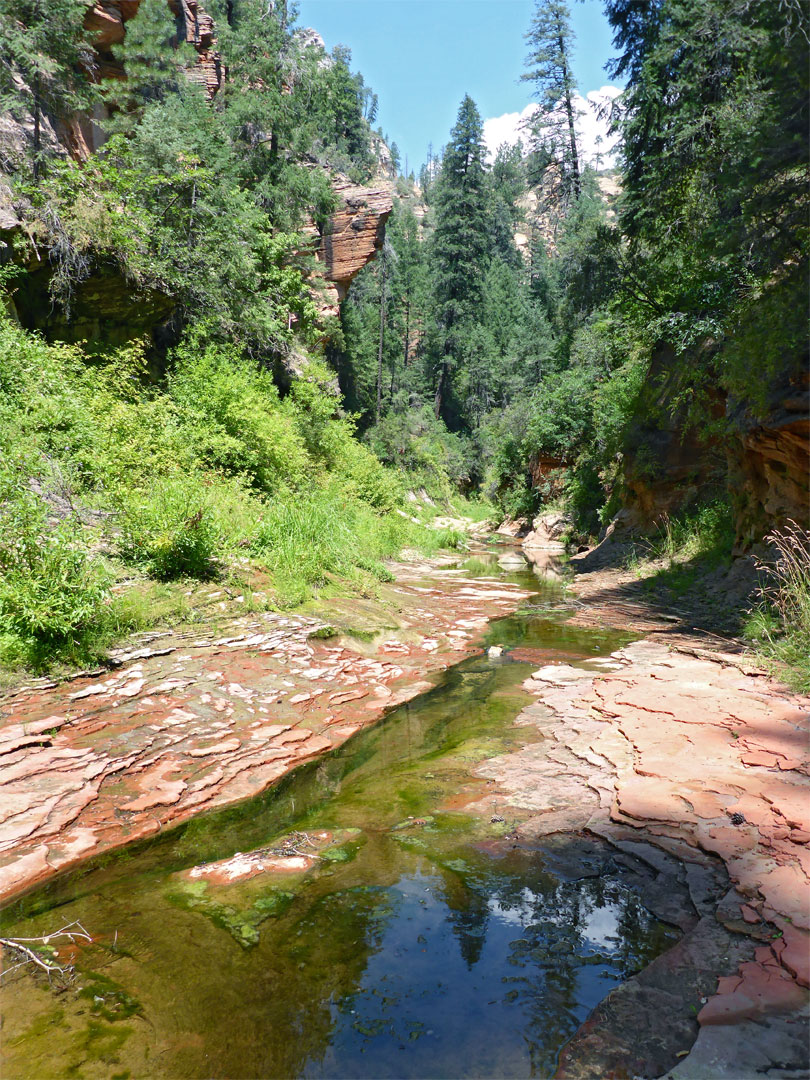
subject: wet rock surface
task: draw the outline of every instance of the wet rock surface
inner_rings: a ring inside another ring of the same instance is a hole
[[[517,725],[489,720],[479,736],[459,744],[444,763],[413,764],[395,781],[397,755],[407,753],[419,728],[413,703],[385,737],[388,721],[359,739],[383,739],[386,829],[375,839],[378,814],[358,825],[358,799],[366,781],[355,773],[356,795],[342,779],[340,756],[325,752],[429,685],[424,678],[473,652],[489,617],[514,611],[527,593],[515,583],[471,578],[466,568],[403,564],[383,601],[334,600],[328,616],[251,615],[220,626],[215,633],[155,640],[117,656],[117,669],[53,687],[35,686],[5,701],[0,751],[3,861],[0,878],[9,897],[61,868],[204,811],[258,793],[301,762],[322,758],[308,770],[345,801],[345,818],[299,824],[268,844],[262,829],[217,853],[196,855],[168,883],[179,909],[209,920],[248,956],[301,888],[327,888],[338,865],[355,884],[355,867],[377,858],[386,889],[396,884],[387,844],[396,843],[418,860],[433,852],[443,873],[473,874],[473,853],[433,850],[455,815],[471,822],[479,854],[504,868],[541,864],[569,890],[617,889],[616,896],[638,897],[669,939],[641,962],[626,965],[602,1002],[570,1024],[560,1057],[541,1075],[698,1078],[807,1077],[808,891],[808,723],[810,703],[767,680],[730,647],[721,651],[648,611],[652,636],[603,656],[629,637],[574,639],[594,610],[552,624],[556,651],[501,624],[489,637],[490,654],[449,674],[468,695],[500,671],[505,687],[522,687]],[[569,963],[566,934],[541,932],[542,919],[527,924],[510,945],[515,963],[555,972]],[[445,722],[449,699],[424,694],[420,707]],[[368,1039],[382,1036],[365,1021],[348,1025]],[[459,785],[446,766],[454,759],[466,778]],[[631,902],[619,922],[632,934]],[[360,634],[335,636],[349,621]],[[473,696],[456,702],[462,713],[472,708]],[[502,1004],[511,1007],[521,991],[509,991]],[[487,709],[500,699],[490,686]]]
[[[427,678],[475,651],[475,640],[491,617],[512,612],[528,593],[512,583],[477,581],[451,569],[424,564],[399,566],[397,584],[388,589],[383,603],[343,603],[357,626],[372,625],[372,642],[339,635],[320,618],[274,614],[248,615],[218,627],[216,633],[168,636],[118,655],[116,670],[53,685],[28,688],[0,701],[0,899],[6,900],[78,861],[149,835],[200,812],[256,795],[301,763],[337,746],[394,706],[431,687]]]
[[[496,784],[473,808],[486,815],[519,815],[515,842],[529,843],[574,830],[597,835],[615,848],[617,862],[641,859],[655,874],[642,890],[648,909],[686,932],[679,943],[607,997],[563,1052],[558,1076],[659,1076],[688,1077],[807,1076],[806,1022],[810,917],[808,906],[810,819],[808,748],[810,702],[736,666],[646,640],[628,646],[607,659],[600,674],[561,664],[542,667],[523,685],[538,698],[517,720],[537,732],[523,749],[480,764],[476,774]]]

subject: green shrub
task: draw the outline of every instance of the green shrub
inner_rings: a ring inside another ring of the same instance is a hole
[[[160,581],[185,576],[205,579],[215,575],[214,557],[218,548],[219,532],[214,521],[209,495],[204,486],[202,477],[193,475],[160,479],[145,491],[128,493],[119,519],[120,531],[118,546],[121,556],[127,561],[137,564]]]
[[[389,414],[367,432],[365,438],[373,453],[387,465],[406,475],[406,481],[414,488],[424,488],[435,498],[446,500],[457,490],[468,485],[475,466],[475,454],[470,440],[449,431],[441,420],[436,419],[430,407]]]
[[[103,631],[108,616],[109,578],[97,560],[93,560],[83,548],[80,527],[69,520],[53,525],[49,523],[46,503],[27,488],[21,470],[8,464],[0,470],[0,654],[7,663],[23,663],[40,669],[49,657],[82,661],[91,650],[93,642]]]
[[[240,357],[233,346],[209,346],[200,352],[192,340],[175,352],[175,369],[169,384],[169,392],[178,412],[182,436],[201,466],[215,468],[233,476],[244,476],[258,489],[272,494],[280,488],[298,486],[309,474],[310,460],[292,408],[280,399],[271,375]]]
[[[348,494],[362,501],[381,513],[390,512],[401,504],[403,496],[401,485],[396,475],[390,470],[385,468],[376,456],[363,446],[351,439],[346,448],[343,474],[345,478],[345,487]]]

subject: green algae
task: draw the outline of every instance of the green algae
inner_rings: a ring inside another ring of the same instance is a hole
[[[35,994],[11,1003],[3,1077],[25,1076],[28,1054],[41,1074],[107,1077],[112,1067],[136,1077],[271,1076],[338,1075],[331,1054],[357,1054],[380,1067],[376,1047],[390,1046],[399,1062],[431,1070],[419,1053],[435,1053],[434,1021],[419,1014],[419,993],[394,985],[395,972],[421,963],[455,971],[452,949],[461,950],[462,972],[475,969],[494,927],[490,906],[512,910],[527,890],[576,923],[578,916],[554,877],[520,851],[494,858],[475,845],[507,834],[511,824],[445,808],[445,804],[482,781],[471,780],[470,765],[521,744],[526,735],[511,722],[530,699],[520,685],[534,667],[507,657],[494,661],[478,656],[449,671],[440,684],[318,761],[304,766],[269,791],[247,802],[193,820],[172,831],[65,875],[2,913],[4,927],[21,935],[51,929],[56,905],[59,919],[81,918],[95,936],[120,942],[115,984],[103,985],[91,973],[109,953],[101,943],[88,947],[77,962],[83,991],[65,997],[58,1023]],[[549,1029],[544,1035],[532,1030],[530,1039],[557,1047],[576,1021],[574,972],[587,969],[601,976],[615,958],[600,950],[584,954],[578,938],[533,919],[539,930],[504,938],[498,986],[508,970],[525,968],[536,981],[556,964],[570,967],[573,976],[551,994],[548,1006],[526,1002],[526,980],[500,994],[498,1009],[525,1008]],[[310,870],[217,885],[183,876],[194,865],[229,858],[237,851],[272,850],[292,831],[333,833]],[[626,636],[567,627],[532,607],[491,627],[486,641],[547,650],[568,661],[605,653],[627,641]],[[631,970],[666,941],[641,915],[625,931],[635,938],[622,970]],[[513,1015],[497,1013],[497,1030],[478,1021],[489,1047],[503,1042]],[[441,970],[423,990],[437,1011],[451,989]],[[499,1050],[507,1076],[520,1038]],[[128,1015],[148,1021],[134,1029],[120,1022]],[[80,1015],[93,986],[91,1016]],[[26,1027],[26,1006],[35,1019]],[[549,1018],[555,1008],[566,1021]]]
[[[216,926],[230,934],[236,942],[244,948],[251,948],[258,944],[261,924],[267,919],[279,917],[287,911],[294,899],[294,892],[264,885],[258,895],[246,894],[244,886],[240,889],[229,889],[223,886],[213,891],[205,882],[183,881],[177,887],[166,891],[165,898],[168,902],[184,910],[196,912],[206,917]]]

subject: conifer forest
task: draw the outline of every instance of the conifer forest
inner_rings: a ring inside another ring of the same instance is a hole
[[[711,1080],[809,1076],[810,785],[810,6],[798,0],[587,0],[611,36],[613,94],[595,104],[581,95],[578,0],[437,2],[436,14],[465,23],[465,42],[491,7],[525,58],[514,100],[530,100],[513,137],[495,146],[473,72],[443,143],[414,163],[380,122],[388,103],[356,68],[351,43],[328,46],[288,0],[0,0],[0,1075],[9,1078],[653,1078]],[[333,0],[329,18],[362,7],[369,20],[434,18],[418,0],[357,4]]]

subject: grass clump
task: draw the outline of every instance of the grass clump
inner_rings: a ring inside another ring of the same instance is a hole
[[[47,658],[82,663],[93,651],[93,643],[109,624],[110,577],[97,559],[93,559],[84,548],[79,528],[71,519],[54,524],[49,523],[46,503],[28,487],[20,464],[6,462],[0,469],[0,660],[11,666],[21,665],[40,669]]]
[[[730,557],[734,539],[734,524],[731,506],[727,500],[716,500],[687,513],[670,518],[666,513],[659,520],[659,537],[653,541],[650,553],[650,558],[665,558],[672,562],[676,560],[707,559],[718,561]]]
[[[718,499],[690,511],[671,517],[665,513],[658,518],[657,535],[632,548],[625,558],[625,567],[651,587],[664,586],[676,599],[689,593],[701,575],[714,570],[730,561],[734,540],[734,526],[732,509],[727,501]]]
[[[340,577],[367,591],[376,582],[393,580],[382,560],[396,555],[407,537],[406,523],[396,515],[381,516],[366,504],[335,489],[300,494],[294,499],[278,499],[269,503],[263,515],[252,546],[257,557],[271,572],[281,599],[286,604],[302,603],[317,589]]]
[[[810,689],[810,533],[791,520],[783,529],[774,530],[765,538],[771,549],[772,558],[758,562],[758,568],[764,576],[764,582],[759,590],[760,602],[751,612],[745,630],[746,637],[751,641],[759,658],[768,666],[779,669],[793,689],[806,692]]]
[[[127,495],[119,518],[120,534],[117,547],[125,561],[135,563],[156,579],[164,581],[186,576],[204,580],[215,575],[215,558],[220,538],[206,488],[194,477],[178,476],[160,479],[146,492],[134,492]]]

